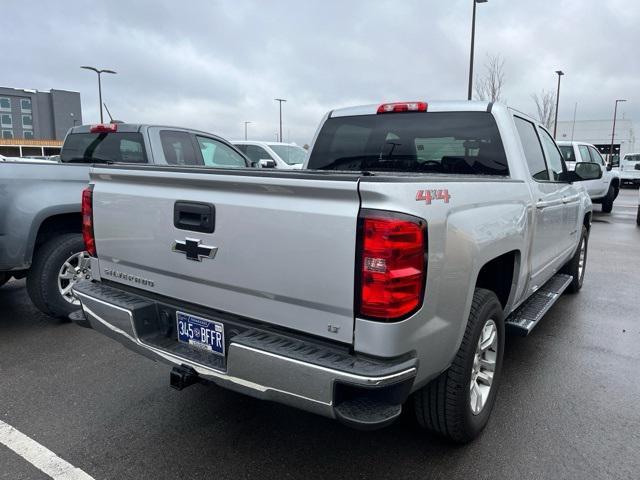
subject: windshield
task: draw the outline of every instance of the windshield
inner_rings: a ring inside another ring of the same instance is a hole
[[[285,145],[277,145],[269,144],[269,147],[285,162],[290,165],[295,165],[304,163],[306,156],[307,151],[302,148],[297,146]]]
[[[625,155],[624,160],[627,161],[635,162],[640,161],[640,154],[628,154],[630,155]]]
[[[456,112],[410,113],[397,113],[330,118],[325,122],[313,148],[308,166],[311,169],[442,173],[480,175],[509,175],[508,164],[498,129],[493,116],[486,112]]]
[[[89,163],[104,162],[129,163],[147,163],[142,134],[135,132],[126,133],[116,132],[114,133],[85,133],[71,134],[66,137],[61,153],[61,162]]]
[[[575,162],[576,160],[574,151],[573,146],[559,145],[560,150],[563,156],[565,161],[570,162]]]

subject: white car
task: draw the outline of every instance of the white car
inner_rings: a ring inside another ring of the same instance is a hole
[[[232,143],[246,155],[253,162],[257,163],[261,160],[273,160],[275,163],[275,168],[282,169],[301,169],[305,160],[307,155],[307,151],[294,143],[267,142],[257,141],[233,141]]]
[[[620,163],[620,175],[622,183],[632,183],[636,185],[640,185],[640,153],[631,153],[624,155]]]
[[[568,169],[573,170],[577,162],[590,162],[598,164],[602,171],[602,178],[595,180],[585,181],[583,184],[587,190],[593,203],[598,203],[602,204],[602,211],[609,214],[612,210],[614,201],[618,195],[621,183],[620,174],[618,170],[614,170],[610,165],[606,163],[598,150],[592,144],[576,141],[558,141],[557,143],[563,155]]]

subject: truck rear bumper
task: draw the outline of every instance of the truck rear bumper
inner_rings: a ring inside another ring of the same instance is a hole
[[[233,318],[222,312],[207,312],[206,317],[224,324],[227,338],[224,357],[194,350],[176,340],[174,311],[197,308],[174,304],[169,300],[152,298],[99,282],[80,282],[73,289],[80,300],[85,317],[92,328],[118,341],[130,349],[145,356],[194,373],[198,378],[257,398],[274,401],[332,418],[336,418],[352,426],[364,428],[375,428],[388,424],[400,414],[402,404],[408,395],[417,371],[417,359],[412,355],[383,360],[351,354],[344,348],[306,338],[268,330],[262,325],[253,325],[244,319]]]

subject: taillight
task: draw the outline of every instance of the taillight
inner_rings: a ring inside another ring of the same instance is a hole
[[[82,197],[81,209],[82,217],[82,233],[86,251],[92,256],[96,256],[96,250],[93,226],[92,196],[93,190],[93,185],[90,185],[82,191]]]
[[[92,125],[90,128],[90,133],[112,133],[117,131],[117,124],[95,124],[97,125]]]
[[[377,112],[379,114],[387,113],[410,112],[426,112],[428,105],[426,102],[397,102],[395,103],[390,103],[382,104],[378,107]]]
[[[363,210],[360,219],[358,246],[359,250],[358,267],[359,278],[357,308],[359,316],[372,319],[391,321],[405,318],[416,311],[421,305],[424,293],[427,247],[427,233],[425,221],[416,217],[390,212],[370,210]]]

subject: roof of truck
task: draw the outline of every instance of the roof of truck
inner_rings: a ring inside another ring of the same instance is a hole
[[[422,99],[405,102],[412,103],[423,102],[427,104],[427,112],[457,111],[491,111],[494,102],[480,101],[429,101]],[[386,102],[341,108],[331,111],[329,117],[332,118],[346,116],[373,115],[377,113],[379,107],[384,104],[389,103],[406,103],[394,101],[395,102]]]

